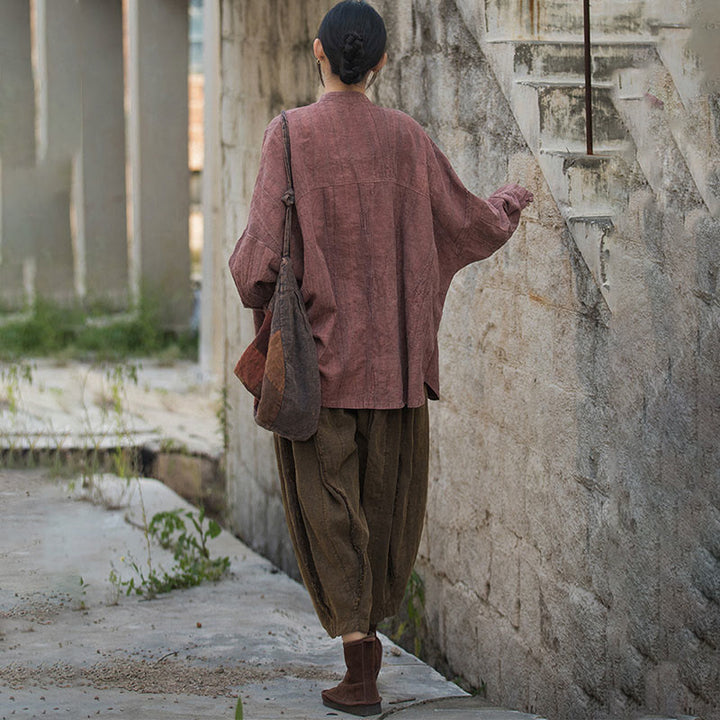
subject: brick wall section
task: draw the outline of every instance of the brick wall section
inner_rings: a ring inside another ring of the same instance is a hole
[[[482,195],[509,180],[529,185],[537,199],[511,242],[490,260],[459,272],[451,288],[441,330],[442,402],[432,405],[432,457],[428,516],[418,566],[427,586],[425,646],[431,658],[486,689],[492,701],[558,718],[625,717],[637,712],[717,714],[720,697],[720,507],[717,368],[720,355],[717,284],[720,224],[705,211],[686,167],[678,163],[666,188],[652,190],[638,173],[629,176],[630,204],[612,239],[624,255],[617,311],[612,315],[569,234],[553,198],[471,30],[464,23],[472,12],[470,0],[375,2],[389,24],[391,60],[376,89],[378,102],[406,110],[422,123],[450,157],[468,187]],[[234,236],[242,229],[264,124],[279,109],[314,97],[314,67],[304,62],[317,23],[328,3],[225,2],[223,6],[223,126],[226,221]],[[235,524],[241,535],[284,567],[292,568],[269,439],[253,427],[247,398],[229,377],[233,424],[228,465]],[[228,368],[250,337],[249,316],[239,313],[234,288],[227,286]]]

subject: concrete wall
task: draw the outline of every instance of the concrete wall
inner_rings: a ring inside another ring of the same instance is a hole
[[[202,283],[199,352],[200,363],[204,374],[220,379],[224,371],[225,357],[224,288],[227,270],[226,247],[222,201],[222,164],[220,116],[221,95],[220,91],[221,17],[219,0],[205,0],[203,8],[203,28],[204,36],[203,51],[204,85],[203,131],[205,144],[202,180],[203,216],[203,237],[210,240],[204,244],[202,258]]]
[[[221,70],[220,134],[222,146],[223,181],[220,205],[224,210],[225,232],[223,242],[225,328],[228,332],[225,347],[225,365],[227,369],[229,450],[227,455],[228,501],[233,526],[240,536],[284,568],[293,573],[294,560],[286,528],[270,434],[255,425],[252,418],[252,403],[232,372],[241,351],[252,339],[254,332],[251,314],[242,310],[237,293],[227,270],[227,260],[244,226],[257,171],[261,141],[267,122],[284,108],[312,102],[317,98],[316,72],[310,45],[325,7],[321,0],[299,3],[292,0],[273,0],[265,2],[223,0],[220,4]]]
[[[23,230],[27,202],[17,213],[6,210],[13,205],[13,188],[25,181],[35,158],[34,111],[34,88],[32,74],[30,20],[29,4],[23,0],[10,0],[0,6],[0,63],[2,67],[2,81],[0,85],[0,214],[0,306],[11,308],[22,306],[34,277],[35,265],[33,254],[35,239],[33,230]]]
[[[377,100],[416,116],[447,153],[467,186],[482,195],[506,181],[522,182],[537,198],[511,242],[490,260],[459,272],[451,288],[441,329],[441,402],[432,406],[431,482],[426,528],[417,566],[426,583],[425,646],[430,659],[486,689],[490,700],[557,718],[625,717],[638,711],[718,717],[720,700],[720,443],[720,398],[717,387],[720,329],[717,278],[720,261],[720,226],[714,204],[719,135],[717,105],[691,73],[670,72],[681,28],[650,26],[650,11],[639,2],[615,29],[645,37],[646,66],[612,46],[605,121],[612,161],[563,152],[562,144],[576,139],[558,120],[566,110],[553,73],[517,84],[519,39],[501,38],[500,3],[471,0],[375,2],[388,21],[391,59],[377,86]],[[316,90],[308,44],[327,4],[222,0],[221,84],[226,258],[244,225],[264,125],[281,107],[311,100]],[[292,569],[269,437],[253,425],[249,401],[230,371],[252,334],[249,313],[242,311],[230,279],[226,276],[227,379],[232,418],[228,462],[233,524],[242,536],[282,566]],[[560,29],[564,3],[545,3],[549,25],[527,18],[537,41]],[[574,38],[554,36],[571,74],[576,71]],[[548,126],[537,112],[546,87],[556,93]],[[612,7],[597,3],[603,34],[613,31]],[[621,79],[631,69],[637,92],[624,94]],[[549,46],[536,42],[522,53],[544,53]],[[549,57],[535,55],[535,66],[549,67]],[[695,139],[681,128],[694,121]],[[704,142],[704,159],[692,148]]]
[[[38,296],[64,304],[80,302],[109,311],[126,310],[142,286],[155,305],[159,322],[169,328],[187,327],[191,310],[188,234],[188,9],[186,0],[160,0],[150,3],[114,0],[9,0],[0,4],[0,257],[0,310],[21,311]],[[123,7],[128,8],[129,113],[125,107],[124,28]],[[127,233],[126,164],[133,172],[132,195],[134,228]],[[131,157],[126,156],[126,119],[129,130]]]

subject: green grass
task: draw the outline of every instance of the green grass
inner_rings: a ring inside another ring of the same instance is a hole
[[[39,299],[30,313],[16,319],[0,324],[0,361],[11,362],[23,357],[42,357],[53,356],[65,359],[96,360],[119,360],[131,357],[166,356],[171,359],[197,359],[197,333],[189,331],[175,332],[162,329],[149,303],[141,302],[135,312],[113,319],[112,314],[98,319],[97,314],[78,307],[63,307]]]

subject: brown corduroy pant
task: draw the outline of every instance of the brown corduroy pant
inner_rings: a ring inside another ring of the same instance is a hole
[[[289,441],[275,436],[275,445],[287,522],[301,574],[322,625],[332,637],[356,631],[366,632],[383,619],[397,613],[416,557],[423,525],[427,494],[429,442],[427,402],[422,407],[391,410],[352,410],[321,408],[318,432],[307,441]]]

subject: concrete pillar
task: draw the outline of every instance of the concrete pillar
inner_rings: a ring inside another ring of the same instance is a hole
[[[73,250],[70,216],[77,213],[71,206],[73,161],[81,149],[82,93],[80,31],[81,24],[80,5],[76,0],[35,0],[34,33],[36,99],[37,163],[36,197],[42,200],[42,210],[35,213],[40,225],[36,231],[35,246],[37,292],[48,298],[67,304],[82,294],[77,269],[78,259]]]
[[[0,4],[0,253],[0,306],[5,309],[20,309],[27,299],[23,275],[30,281],[33,238],[31,230],[24,227],[14,206],[13,197],[6,194],[13,189],[17,169],[33,167],[35,161],[34,102],[34,88],[32,71],[30,9],[28,0],[4,0]]]
[[[188,141],[188,9],[186,0],[128,0],[129,68],[128,76],[130,104],[129,139],[132,180],[132,251],[135,287],[155,305],[159,319],[165,326],[179,328],[188,326],[191,307],[189,241],[188,234],[189,200]]]
[[[70,211],[71,165],[70,161],[45,163],[35,167],[6,168],[3,173],[3,196],[4,210],[2,220],[3,236],[11,240],[17,252],[17,244],[22,243],[22,253],[14,252],[8,256],[7,272],[17,274],[12,279],[14,288],[22,287],[22,294],[8,298],[10,307],[19,307],[25,301],[31,301],[35,296],[66,305],[71,304],[75,296],[73,281],[73,260],[71,246]],[[1,278],[4,297],[6,276],[4,272]],[[0,269],[6,268],[4,262]]]
[[[74,203],[77,220],[76,245],[80,290],[90,303],[99,303],[110,308],[122,308],[127,305],[129,288],[125,180],[125,133],[122,0],[80,0],[80,33],[82,93],[81,114],[81,149],[75,163]]]
[[[19,311],[31,303],[34,293],[34,257],[31,249],[34,244],[34,236],[20,219],[17,212],[13,208],[14,196],[12,188],[17,186],[17,174],[27,172],[30,168],[9,168],[0,165],[0,312],[8,312]]]
[[[35,161],[34,104],[35,104],[31,54],[31,34],[29,0],[4,0],[0,5],[0,69],[2,73],[0,84],[0,155],[5,166],[14,167],[33,165]]]
[[[35,52],[36,58],[37,136],[39,161],[71,158],[80,150],[81,136],[81,109],[82,93],[80,33],[80,6],[77,0],[35,0]]]
[[[219,0],[205,0],[203,11],[204,15],[204,35],[203,60],[205,83],[204,125],[203,208],[204,229],[203,237],[200,343],[200,361],[203,372],[216,377],[222,377],[224,365],[224,291],[227,266],[223,243],[224,231],[222,204],[220,141],[220,53],[221,37]]]

